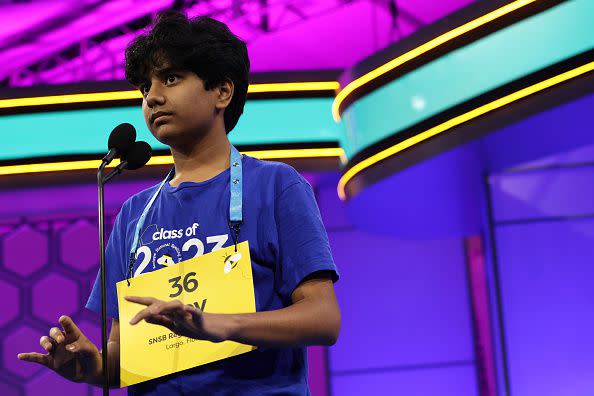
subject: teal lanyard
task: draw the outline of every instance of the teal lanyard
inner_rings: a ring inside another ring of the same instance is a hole
[[[240,229],[242,222],[242,157],[238,150],[231,144],[230,157],[230,193],[229,216],[229,227],[234,233],[235,252],[237,250],[237,246]],[[127,279],[129,286],[132,275],[133,267],[139,242],[139,237],[146,218],[154,202],[165,184],[172,178],[175,173],[175,169],[172,169],[161,183],[146,205],[136,225],[134,237],[131,247],[129,259],[129,269]]]

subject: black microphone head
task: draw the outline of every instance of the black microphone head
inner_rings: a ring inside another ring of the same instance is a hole
[[[151,146],[147,143],[143,141],[135,142],[131,149],[127,152],[126,156],[123,160],[127,161],[126,169],[133,170],[138,169],[145,165],[149,160],[151,158],[152,152]]]
[[[130,150],[134,145],[136,138],[136,131],[133,125],[126,123],[122,123],[114,128],[109,137],[108,144],[108,150],[115,149],[118,155],[122,155]]]

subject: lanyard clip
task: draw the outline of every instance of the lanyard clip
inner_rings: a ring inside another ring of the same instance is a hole
[[[229,221],[229,226],[232,231],[234,231],[234,238],[235,252],[237,252],[237,247],[240,230],[242,223],[241,219],[240,221]]]

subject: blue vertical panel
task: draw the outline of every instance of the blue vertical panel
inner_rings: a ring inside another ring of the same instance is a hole
[[[507,349],[512,396],[591,396],[594,388],[594,297],[592,282],[594,276],[594,218],[569,221],[555,221],[498,226],[496,233]]]
[[[512,221],[516,219],[531,219],[547,217],[570,216],[580,215],[585,213],[594,214],[594,165],[584,166],[586,165],[569,168],[543,169],[532,171],[522,171],[491,178],[494,217],[496,221]]]
[[[478,396],[475,369],[471,364],[466,366],[441,368],[432,368],[394,372],[380,372],[334,377],[332,381],[332,387],[333,395],[342,396],[379,395],[391,395],[414,396],[418,395],[429,396]]]
[[[333,254],[341,274],[341,280],[335,285],[342,313],[342,327],[339,341],[330,349],[330,363],[331,375],[365,371],[398,370],[418,365],[445,366],[453,364],[473,364],[474,356],[468,291],[462,239],[426,241],[404,241],[385,236],[358,231],[329,232]],[[431,381],[431,374],[427,373],[427,381]]]
[[[576,162],[593,159],[592,150],[583,150],[594,143],[594,137],[590,128],[585,126],[590,126],[594,124],[594,94],[589,94],[546,110],[504,127],[485,136],[482,140],[483,155],[486,166],[491,172],[495,172],[518,166],[518,164],[529,165],[546,164],[551,165],[568,162],[565,156],[574,157]],[[574,151],[580,151],[580,153],[570,154]],[[525,161],[534,161],[529,164]]]

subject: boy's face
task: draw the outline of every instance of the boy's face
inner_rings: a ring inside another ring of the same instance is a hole
[[[206,90],[202,79],[192,72],[185,70],[175,70],[166,64],[160,68],[152,71],[146,82],[139,87],[143,95],[142,109],[146,124],[153,135],[161,142],[169,146],[181,147],[200,139],[212,130],[217,122],[223,122],[224,130],[223,111],[230,101],[232,93],[232,86],[230,95],[225,94],[225,88],[214,88],[210,90]]]

